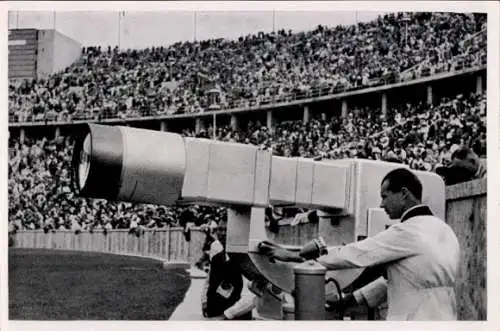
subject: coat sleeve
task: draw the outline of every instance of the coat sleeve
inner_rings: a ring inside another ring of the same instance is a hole
[[[387,284],[386,280],[382,277],[381,277],[376,280],[361,288],[353,293],[354,296],[359,304],[363,302],[370,308],[375,308],[387,301]]]
[[[415,224],[408,224],[407,222],[396,224],[372,237],[342,246],[329,247],[327,255],[322,256],[317,260],[329,270],[352,268],[362,268],[382,264],[416,255],[419,251],[419,243],[421,240],[418,236],[418,229]]]

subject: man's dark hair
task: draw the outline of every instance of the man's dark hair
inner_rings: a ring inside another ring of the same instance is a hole
[[[403,168],[399,168],[389,172],[384,178],[381,183],[388,181],[388,189],[392,192],[400,192],[403,187],[407,188],[418,200],[422,200],[422,185],[420,181],[416,175],[408,169]]]

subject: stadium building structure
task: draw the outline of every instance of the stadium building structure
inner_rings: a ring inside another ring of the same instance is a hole
[[[71,65],[81,54],[81,44],[74,40],[55,30],[21,29],[10,29],[8,35],[8,76],[9,80],[36,79],[43,78],[60,71]]]

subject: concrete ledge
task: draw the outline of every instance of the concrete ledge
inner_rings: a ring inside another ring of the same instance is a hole
[[[446,198],[447,202],[462,199],[469,199],[472,197],[479,195],[487,195],[487,181],[486,177],[481,179],[478,179],[449,186],[446,187]]]
[[[168,321],[201,321],[205,320],[202,314],[201,299],[201,295],[205,281],[201,279],[192,279],[190,287],[186,293],[184,298],[182,302],[174,311],[170,317]]]
[[[208,273],[195,267],[192,267],[186,271],[190,272],[189,273],[191,279],[204,279],[208,277]]]

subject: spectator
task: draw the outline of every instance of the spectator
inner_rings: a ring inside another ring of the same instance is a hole
[[[486,177],[486,160],[478,157],[473,150],[467,147],[459,147],[452,153],[451,160],[451,164],[447,167],[441,167],[435,170],[444,178],[447,185],[452,185],[463,182]]]

